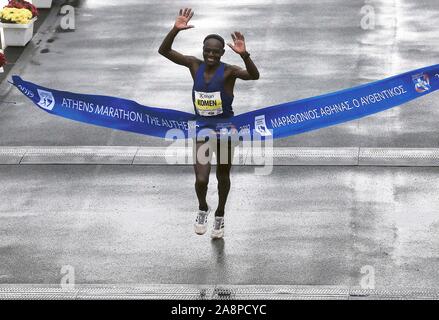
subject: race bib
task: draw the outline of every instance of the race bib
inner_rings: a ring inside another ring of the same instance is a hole
[[[223,113],[221,95],[219,91],[215,92],[202,92],[194,91],[195,105],[198,112],[201,116],[213,116],[218,115]]]

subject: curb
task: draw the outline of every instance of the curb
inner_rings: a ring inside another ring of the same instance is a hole
[[[0,285],[0,300],[103,300],[123,300],[127,299],[150,300],[164,299],[169,300],[181,299],[186,300],[305,300],[405,300],[410,299],[439,300],[439,291],[432,289],[415,289],[393,290],[388,289],[382,290],[331,286],[269,285],[194,285],[190,284],[162,285],[129,285],[119,284],[97,285],[76,285],[72,288],[62,288],[58,285]]]
[[[257,149],[246,148],[239,146],[235,149],[233,165],[250,166],[266,165],[283,166],[382,166],[435,167],[439,166],[439,148],[331,148],[277,147],[265,150]],[[65,146],[61,147],[47,146],[21,146],[19,147],[0,147],[0,165],[57,164],[71,165],[75,164],[112,165],[193,165],[192,147],[180,147],[176,148],[158,147],[112,146]],[[214,156],[211,164],[217,164]]]

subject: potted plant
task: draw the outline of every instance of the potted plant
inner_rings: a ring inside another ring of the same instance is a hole
[[[9,0],[7,5],[5,7],[11,8],[26,9],[30,10],[32,13],[32,17],[36,17],[38,16],[38,12],[37,7],[33,4],[25,0]]]
[[[3,70],[3,66],[6,65],[7,61],[5,56],[3,52],[2,51],[1,49],[0,51],[0,72],[1,72],[5,71]]]
[[[9,46],[24,46],[32,39],[33,33],[34,22],[37,18],[38,12],[35,6],[26,1],[18,0],[10,0],[8,4],[0,12],[1,26],[4,31],[4,37],[5,43],[4,47]]]
[[[51,8],[52,2],[52,0],[32,0],[32,4],[37,8]]]

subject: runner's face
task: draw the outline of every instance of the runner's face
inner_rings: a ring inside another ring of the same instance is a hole
[[[209,38],[204,44],[203,49],[203,55],[204,61],[206,65],[213,66],[219,64],[221,57],[224,53],[225,51],[222,45],[222,43],[218,40],[213,38]]]

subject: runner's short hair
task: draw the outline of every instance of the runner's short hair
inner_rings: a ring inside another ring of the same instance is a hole
[[[222,45],[224,49],[225,43],[224,39],[219,35],[217,34],[210,34],[208,35],[207,35],[203,41],[203,45],[208,39],[213,38],[219,40],[222,44]]]

